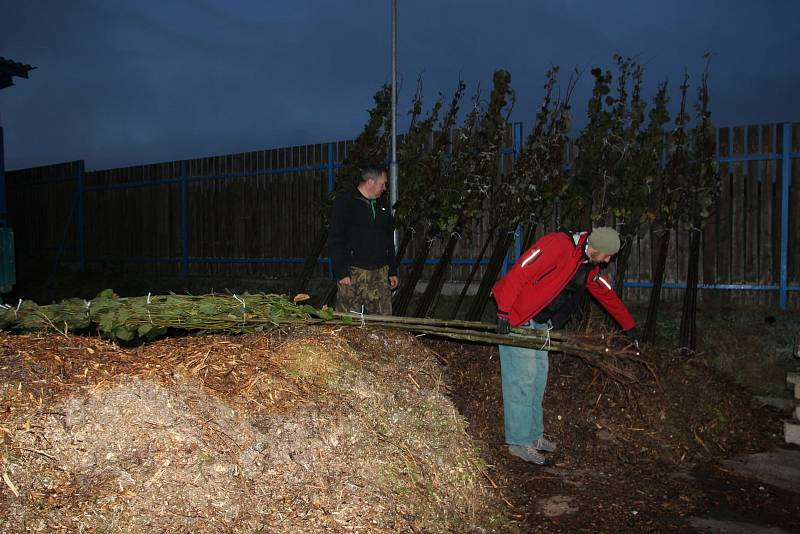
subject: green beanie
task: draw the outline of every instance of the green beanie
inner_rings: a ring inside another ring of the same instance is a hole
[[[588,238],[588,244],[594,249],[607,254],[616,254],[620,248],[620,240],[618,232],[614,229],[609,227],[599,227],[593,229]]]

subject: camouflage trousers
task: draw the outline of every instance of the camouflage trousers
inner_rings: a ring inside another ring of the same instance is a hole
[[[338,292],[335,307],[337,311],[361,313],[363,308],[363,313],[377,315],[392,315],[391,292],[388,279],[388,265],[378,269],[372,270],[351,267],[351,285],[344,285],[337,282]]]

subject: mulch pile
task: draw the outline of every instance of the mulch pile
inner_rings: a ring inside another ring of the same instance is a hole
[[[466,423],[444,391],[441,367],[432,353],[408,334],[315,326],[291,332],[229,336],[218,335],[171,338],[127,349],[95,337],[0,334],[0,531],[258,532],[397,531],[464,532],[505,527],[507,506],[488,480],[486,466],[465,430]]]

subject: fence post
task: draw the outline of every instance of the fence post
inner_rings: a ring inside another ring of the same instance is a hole
[[[788,252],[789,216],[789,199],[791,175],[791,166],[790,162],[791,148],[791,123],[787,122],[783,124],[782,176],[781,193],[781,210],[780,273],[779,300],[780,308],[785,310],[787,305]]]
[[[86,268],[85,223],[85,185],[84,181],[85,175],[85,164],[84,160],[77,161],[77,185],[78,219],[77,229],[78,231],[78,241],[80,265],[80,271],[84,273]]]
[[[327,190],[329,194],[333,192],[334,186],[334,143],[328,143],[327,150]]]
[[[188,277],[189,266],[188,241],[188,166],[186,160],[180,162],[180,219],[181,245],[182,252],[181,267],[181,275],[184,279]]]

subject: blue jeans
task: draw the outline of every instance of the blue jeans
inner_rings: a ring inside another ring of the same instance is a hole
[[[549,364],[547,351],[499,345],[501,368],[501,375],[504,411],[504,422],[506,443],[516,445],[529,445],[543,435],[543,416],[542,401],[547,381]],[[549,324],[530,323],[530,328],[546,330],[550,328]]]

